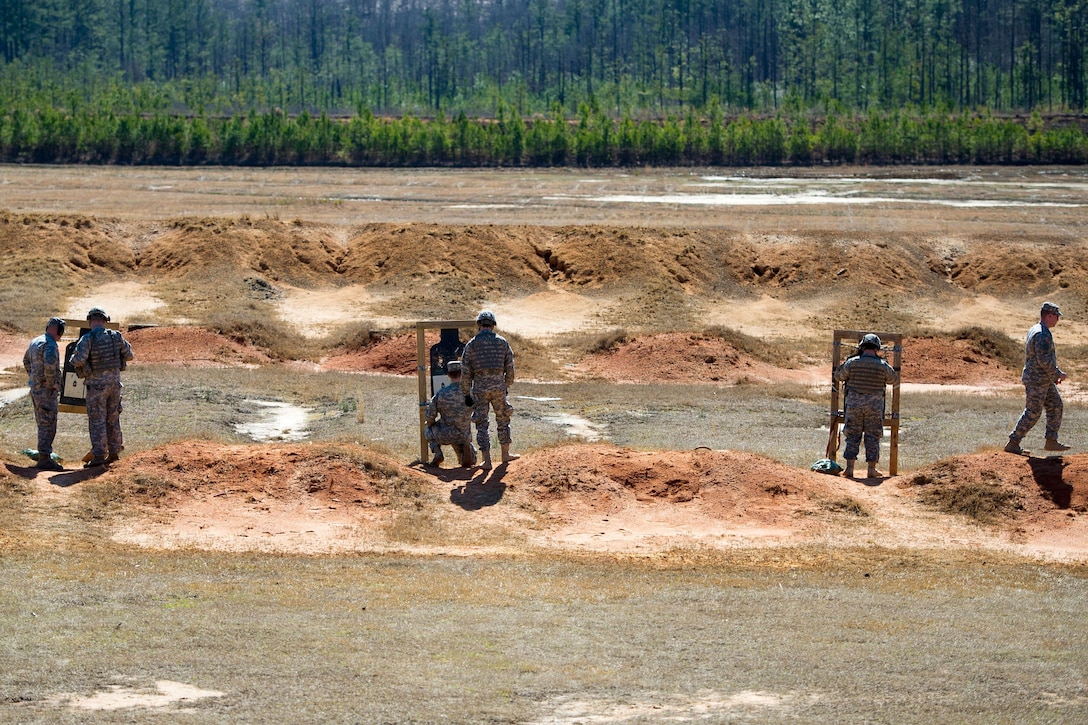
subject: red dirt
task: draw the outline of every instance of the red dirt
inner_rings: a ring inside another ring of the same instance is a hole
[[[134,365],[147,364],[157,364],[187,367],[224,367],[268,365],[272,360],[265,352],[251,345],[236,342],[223,335],[199,328],[171,326],[167,327],[144,328],[126,332],[126,338],[133,347],[135,354]]]

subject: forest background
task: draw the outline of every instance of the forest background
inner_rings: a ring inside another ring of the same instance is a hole
[[[52,163],[443,165],[490,166],[883,163],[1088,163],[1088,58],[1088,0],[216,0],[0,0],[0,161]]]

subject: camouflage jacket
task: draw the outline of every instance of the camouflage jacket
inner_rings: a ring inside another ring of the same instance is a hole
[[[470,392],[475,378],[491,378],[500,379],[507,388],[514,380],[514,356],[508,341],[489,329],[483,329],[467,342],[461,357],[462,371],[461,389],[466,394]]]
[[[1064,373],[1057,365],[1056,350],[1051,330],[1040,322],[1032,327],[1026,336],[1025,349],[1025,364],[1022,374],[1022,382],[1026,384],[1042,384],[1049,385],[1057,382]]]
[[[32,391],[59,389],[62,381],[62,374],[59,350],[56,340],[49,334],[45,333],[31,341],[24,355],[23,364],[28,374],[28,384]]]

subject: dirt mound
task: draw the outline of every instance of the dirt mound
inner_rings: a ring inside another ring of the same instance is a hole
[[[382,337],[378,337],[369,344],[357,349],[335,351],[323,360],[320,365],[321,369],[354,372],[378,372],[399,375],[417,375],[417,344],[415,332]]]
[[[135,502],[169,505],[185,499],[213,497],[250,503],[256,498],[290,500],[305,498],[319,503],[342,502],[365,507],[379,506],[387,502],[385,489],[389,481],[401,475],[395,466],[354,446],[225,445],[208,442],[185,442],[164,446],[128,457],[97,480],[102,483],[121,485]]]
[[[943,337],[911,337],[904,340],[904,347],[901,374],[903,382],[921,383],[978,385],[1019,383],[1019,371],[1010,368],[974,340],[966,339],[951,339]]]
[[[1070,244],[1068,238],[1057,238],[1049,240],[1034,240],[1028,244],[1006,239],[981,240],[933,265],[936,269],[942,266],[950,282],[963,289],[977,293],[1037,293],[1052,289],[1083,289],[1088,283],[1088,269],[1085,265],[1084,249],[1082,245]]]
[[[1014,541],[1031,544],[1039,548],[1084,550],[1088,541],[1088,454],[1040,458],[1015,456],[1001,451],[949,458],[905,477],[898,484],[924,505],[943,513],[966,517],[979,523],[1006,531]]]
[[[741,517],[749,524],[785,524],[802,512],[811,512],[819,508],[818,499],[838,496],[840,479],[791,468],[759,455],[741,452],[708,450],[654,452],[638,451],[597,444],[555,447],[524,457],[505,477],[508,486],[527,489],[536,500],[554,513],[561,513],[569,517],[591,513],[607,513],[632,504],[692,504],[707,516],[728,521]]]
[[[133,329],[126,333],[126,339],[133,345],[135,356],[134,365],[147,364],[161,364],[188,367],[228,367],[262,365],[270,363],[271,359],[267,354],[254,346],[234,341],[225,336],[199,328],[179,326]]]
[[[709,382],[731,384],[749,381],[807,381],[812,379],[813,372],[780,368],[758,360],[716,335],[695,333],[664,333],[624,337],[617,341],[610,350],[590,355],[576,367],[579,374],[615,382],[657,383],[664,382]]]

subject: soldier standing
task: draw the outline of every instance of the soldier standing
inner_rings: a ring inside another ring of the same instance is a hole
[[[63,319],[54,317],[48,320],[44,334],[32,339],[24,355],[23,364],[28,374],[28,383],[34,410],[37,429],[38,468],[51,471],[64,471],[64,467],[52,459],[53,443],[56,435],[59,397],[62,380],[62,370],[58,342],[64,334],[66,324]]]
[[[882,475],[876,468],[879,458],[885,408],[885,387],[898,381],[900,375],[879,354],[882,344],[878,336],[874,334],[865,334],[860,342],[857,355],[847,359],[833,373],[834,380],[845,384],[845,416],[843,432],[846,442],[844,457],[847,463],[844,473],[845,477],[853,477],[855,464],[863,437],[869,478],[877,478]]]
[[[1063,413],[1063,403],[1057,385],[1068,377],[1057,365],[1056,350],[1051,330],[1062,316],[1058,306],[1046,301],[1040,311],[1040,321],[1027,332],[1025,347],[1025,365],[1022,372],[1022,381],[1025,387],[1026,397],[1025,408],[1008,440],[1004,450],[1011,453],[1023,454],[1020,443],[1038,421],[1045,409],[1046,425],[1044,450],[1058,452],[1069,450],[1068,446],[1057,441]]]
[[[465,405],[464,396],[460,388],[461,374],[461,363],[455,359],[446,363],[446,373],[451,381],[441,388],[431,399],[426,409],[425,432],[433,456],[431,466],[440,466],[444,459],[441,445],[451,445],[457,455],[460,467],[474,466],[476,461],[475,451],[471,442],[471,419],[472,411]]]
[[[88,312],[87,319],[91,329],[78,340],[70,361],[85,382],[89,432],[92,449],[92,460],[84,464],[86,468],[105,465],[117,460],[124,447],[119,417],[121,412],[121,372],[133,358],[131,346],[118,331],[106,328],[105,324],[110,319],[100,307],[94,307]]]
[[[496,321],[494,313],[489,310],[483,310],[478,314],[476,321],[478,332],[465,346],[461,359],[462,375],[460,386],[465,396],[465,404],[473,409],[472,420],[477,428],[477,442],[483,458],[481,467],[486,470],[492,469],[489,429],[489,407],[494,409],[503,464],[521,457],[510,453],[511,436],[510,425],[513,409],[507,399],[508,389],[514,379],[514,356],[508,341],[495,333]]]

